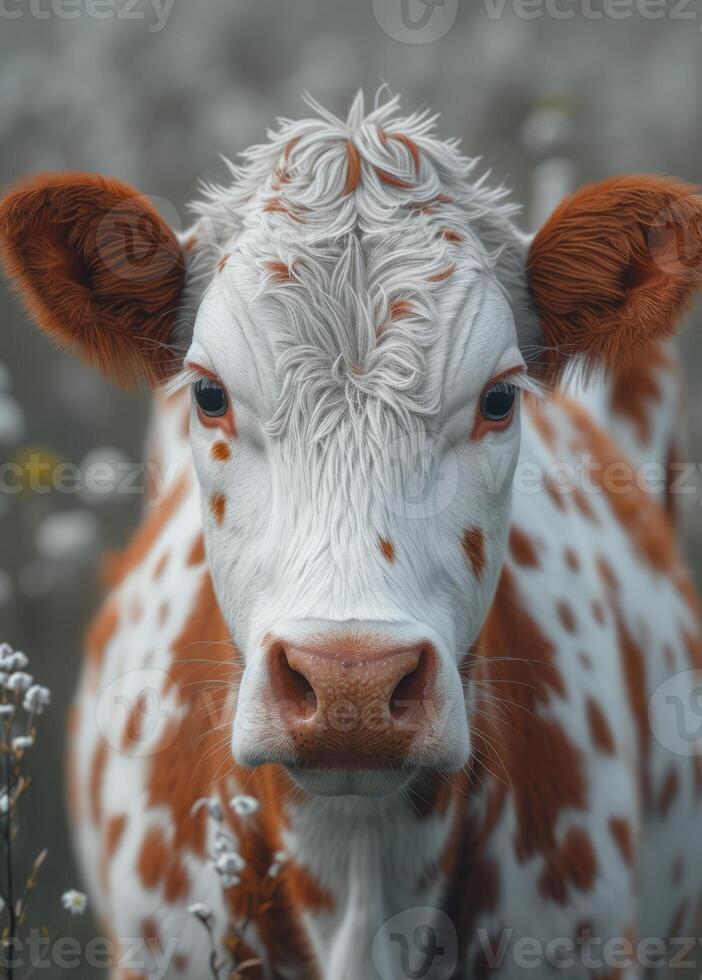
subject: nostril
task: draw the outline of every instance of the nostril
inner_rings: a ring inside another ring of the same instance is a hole
[[[428,649],[422,649],[416,666],[398,682],[390,698],[389,710],[392,717],[396,720],[407,720],[421,712],[424,707],[424,700],[427,695],[427,688],[431,682],[433,671],[433,660]]]
[[[316,714],[317,707],[317,700],[313,687],[304,675],[289,664],[285,649],[282,644],[278,644],[271,652],[272,662],[272,673],[276,680],[277,694],[278,699],[286,705],[288,713],[300,720],[307,720]]]

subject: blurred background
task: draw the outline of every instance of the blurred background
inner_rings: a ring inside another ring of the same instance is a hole
[[[497,181],[505,180],[524,207],[523,225],[533,229],[572,185],[627,171],[665,172],[693,181],[702,180],[702,12],[670,3],[661,20],[644,15],[651,5],[632,3],[615,18],[606,1],[545,3],[538,16],[511,0],[448,0],[435,10],[414,0],[142,0],[135,5],[116,0],[92,6],[88,0],[6,0],[0,10],[0,179],[5,183],[37,169],[80,169],[116,175],[155,197],[169,219],[185,227],[198,178],[226,179],[219,153],[229,156],[262,139],[277,115],[298,116],[307,112],[299,96],[306,89],[329,108],[344,114],[359,85],[370,99],[384,80],[410,110],[426,103],[441,114],[441,134],[462,137],[465,153],[482,157]],[[82,635],[101,594],[97,569],[102,551],[121,546],[139,519],[140,494],[97,494],[85,489],[79,493],[0,493],[0,637],[28,654],[34,675],[53,690],[53,708],[43,717],[33,768],[37,778],[23,812],[20,839],[26,859],[41,844],[51,852],[31,919],[57,932],[63,921],[59,894],[80,882],[71,857],[62,778],[64,719],[80,666]],[[39,460],[44,474],[61,463],[140,461],[149,407],[146,397],[119,392],[38,335],[3,282],[0,287],[0,462]],[[685,414],[690,462],[702,461],[702,337],[699,311],[687,326],[682,340],[689,392]],[[698,578],[702,578],[702,524],[697,493],[685,498],[685,546]],[[89,918],[76,920],[73,932],[85,938],[94,927]]]

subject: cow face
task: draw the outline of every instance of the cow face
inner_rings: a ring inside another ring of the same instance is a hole
[[[384,245],[367,255],[357,236],[349,235],[320,259],[300,253],[289,275],[259,257],[269,245],[253,235],[228,243],[227,254],[202,301],[186,366],[193,393],[191,441],[203,498],[206,539],[214,583],[225,616],[245,660],[233,737],[234,754],[242,763],[283,762],[302,784],[319,792],[389,791],[422,766],[452,771],[466,763],[470,749],[465,701],[458,669],[483,622],[503,558],[509,516],[511,477],[519,449],[519,388],[526,381],[509,301],[491,273],[467,259],[422,297],[397,306],[372,299],[373,264],[386,260]]]

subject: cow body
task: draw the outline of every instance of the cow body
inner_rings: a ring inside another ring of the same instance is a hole
[[[585,456],[605,465],[624,458],[583,407],[563,396],[525,410],[519,472],[539,472],[537,481],[515,486],[510,546],[493,607],[479,641],[466,661],[466,678],[471,677],[477,737],[473,764],[458,776],[426,775],[397,800],[308,797],[276,766],[249,771],[232,765],[226,741],[227,693],[238,662],[212,593],[202,541],[201,512],[185,434],[189,400],[178,395],[158,407],[154,441],[174,464],[171,490],[146,519],[93,631],[72,744],[76,839],[99,909],[115,936],[145,936],[164,951],[178,937],[168,976],[208,977],[206,934],[186,911],[191,902],[204,902],[215,911],[221,932],[248,918],[246,894],[256,894],[276,851],[284,849],[292,858],[277,880],[272,907],[254,916],[245,937],[265,976],[343,978],[398,976],[398,947],[378,930],[400,912],[417,907],[443,910],[458,934],[458,976],[528,976],[525,964],[540,962],[538,976],[563,975],[547,958],[573,956],[567,977],[617,976],[608,942],[687,936],[697,911],[702,867],[698,830],[702,800],[702,772],[698,759],[675,755],[650,735],[648,700],[670,674],[700,667],[697,616],[667,518],[653,498],[636,487],[622,496],[595,488],[587,496],[553,480],[554,462],[579,464]],[[249,818],[226,817],[249,864],[240,885],[225,896],[209,861],[217,825],[191,808],[203,796],[227,801],[238,793],[256,796],[262,808]],[[105,689],[134,705],[143,689],[146,682],[162,686],[156,716],[114,710],[107,732],[96,727],[95,698]],[[525,958],[519,938],[541,944]],[[644,975],[635,965],[621,976]]]
[[[115,978],[240,977],[335,980],[556,976],[636,979],[664,967],[667,941],[687,932],[697,911],[702,850],[696,840],[702,791],[696,699],[701,650],[695,597],[675,543],[670,465],[677,448],[678,379],[665,346],[700,279],[702,204],[692,188],[662,177],[620,177],[584,188],[563,203],[532,239],[519,232],[503,189],[490,190],[452,141],[440,141],[426,112],[402,117],[393,98],[366,113],[361,95],[342,121],[312,101],[315,118],[285,122],[232,170],[231,185],[207,188],[193,229],[178,239],[145,198],[117,180],[82,174],[41,175],[18,185],[0,204],[0,247],[39,325],[117,381],[168,382],[156,405],[150,449],[153,501],[130,547],[108,565],[109,595],[88,634],[86,668],[72,719],[70,784],[77,844],[98,912],[116,942]]]

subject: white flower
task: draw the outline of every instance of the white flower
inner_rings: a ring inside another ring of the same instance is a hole
[[[223,821],[223,814],[221,805],[218,799],[214,797],[203,797],[196,801],[191,810],[192,817],[204,807],[206,807],[210,817],[220,823]]]
[[[188,912],[202,921],[207,924],[211,923],[213,919],[213,914],[207,905],[198,902],[191,904],[188,908]]]
[[[6,704],[0,704],[0,717],[12,714],[15,710],[15,704],[4,703]]]
[[[4,815],[8,812],[10,804],[10,799],[7,792],[3,791],[3,792],[0,796],[0,814]]]
[[[16,736],[12,741],[12,746],[14,751],[22,751],[32,747],[34,743],[33,737],[28,735]]]
[[[273,856],[273,860],[268,871],[268,875],[272,878],[276,878],[289,859],[287,853],[283,851],[276,851]]]
[[[14,671],[7,680],[6,686],[9,690],[18,691],[25,691],[31,687],[33,683],[33,678],[31,674],[21,671]]]
[[[87,905],[87,898],[85,894],[75,890],[69,890],[63,894],[61,901],[64,908],[73,916],[81,915],[85,912]]]
[[[229,851],[220,855],[214,863],[217,872],[223,875],[232,874],[237,874],[245,868],[246,863],[242,857],[236,851]]]
[[[220,881],[222,886],[225,890],[236,886],[240,884],[241,880],[240,876],[233,874],[222,874],[220,877]]]
[[[45,708],[50,705],[51,697],[50,690],[42,685],[34,684],[26,691],[23,703],[24,710],[31,714],[42,714]]]
[[[28,664],[29,663],[28,658],[23,652],[16,651],[11,654],[6,663],[5,668],[8,672],[19,671],[24,671]]]
[[[257,812],[260,807],[259,801],[253,797],[245,795],[239,795],[232,798],[229,802],[229,806],[236,815],[242,817],[247,817]]]

